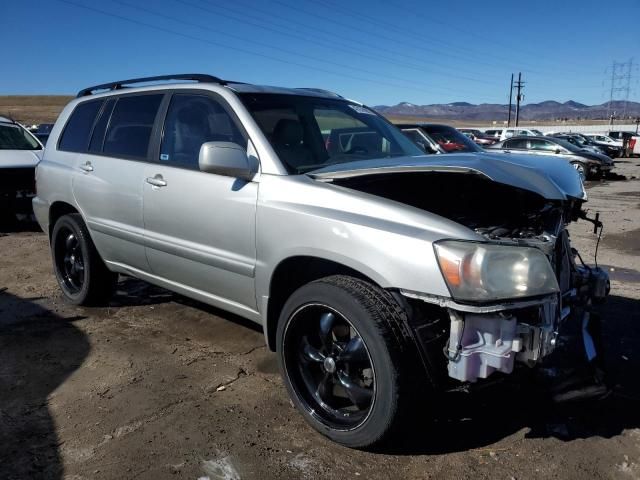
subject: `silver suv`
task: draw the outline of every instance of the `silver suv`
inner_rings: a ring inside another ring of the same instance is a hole
[[[581,206],[587,198],[575,169],[552,158],[467,153],[427,157],[396,128],[364,105],[323,90],[267,87],[225,81],[206,75],[176,75],[110,83],[83,90],[61,113],[37,170],[37,197],[32,201],[39,224],[49,234],[55,274],[66,299],[83,306],[105,302],[114,291],[118,274],[136,277],[261,323],[268,346],[277,353],[284,381],[296,407],[312,426],[335,441],[353,447],[371,446],[385,439],[406,420],[419,390],[442,391],[462,382],[475,382],[498,372],[511,373],[516,363],[534,366],[554,348],[560,323],[570,318],[587,322],[590,301],[606,297],[608,281],[603,270],[576,263],[565,225],[584,216]],[[147,86],[156,79],[166,83]]]

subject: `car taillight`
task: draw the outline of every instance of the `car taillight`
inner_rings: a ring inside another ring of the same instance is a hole
[[[636,139],[635,138],[631,138],[629,141],[629,149],[632,150],[634,149],[636,143]]]

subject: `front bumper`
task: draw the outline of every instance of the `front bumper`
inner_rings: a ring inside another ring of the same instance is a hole
[[[594,267],[578,266],[572,288],[564,293],[517,302],[478,306],[461,305],[447,299],[405,291],[400,292],[406,297],[438,305],[445,308],[449,316],[450,324],[449,338],[444,350],[447,360],[447,372],[449,377],[462,382],[474,382],[488,377],[495,372],[512,373],[516,361],[532,367],[539,363],[556,348],[559,329],[564,322],[575,321],[582,325],[585,346],[592,345],[587,328],[591,303],[602,300],[609,294],[609,279],[606,271]],[[426,354],[431,338],[422,334],[419,327],[414,332],[419,348]],[[591,357],[593,353],[587,352],[587,357]]]

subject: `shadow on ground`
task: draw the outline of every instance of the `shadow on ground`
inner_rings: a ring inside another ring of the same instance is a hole
[[[56,428],[48,408],[48,396],[78,368],[89,353],[90,347],[88,338],[72,323],[84,317],[62,318],[38,304],[39,299],[22,299],[5,291],[0,293],[0,479],[58,479],[64,477]]]
[[[609,396],[601,400],[589,400],[559,404],[553,403],[545,381],[532,371],[526,372],[519,378],[509,377],[503,382],[472,393],[447,393],[440,399],[424,406],[424,411],[414,419],[412,430],[402,435],[402,440],[384,448],[384,453],[402,454],[437,454],[486,447],[527,428],[526,438],[539,438],[554,437],[565,441],[596,436],[608,438],[621,434],[624,429],[640,428],[640,353],[640,301],[612,295],[606,304],[600,307],[602,322],[602,357],[605,380],[611,390]],[[580,357],[579,362],[587,363]]]
[[[26,232],[40,232],[41,230],[33,215],[34,214],[24,215],[18,215],[8,212],[0,212],[0,235],[11,233]]]

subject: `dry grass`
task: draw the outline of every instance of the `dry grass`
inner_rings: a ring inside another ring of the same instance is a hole
[[[51,123],[55,121],[64,106],[74,97],[70,96],[57,95],[27,96],[17,95],[15,96],[0,96],[0,116],[7,116],[25,124]]]

